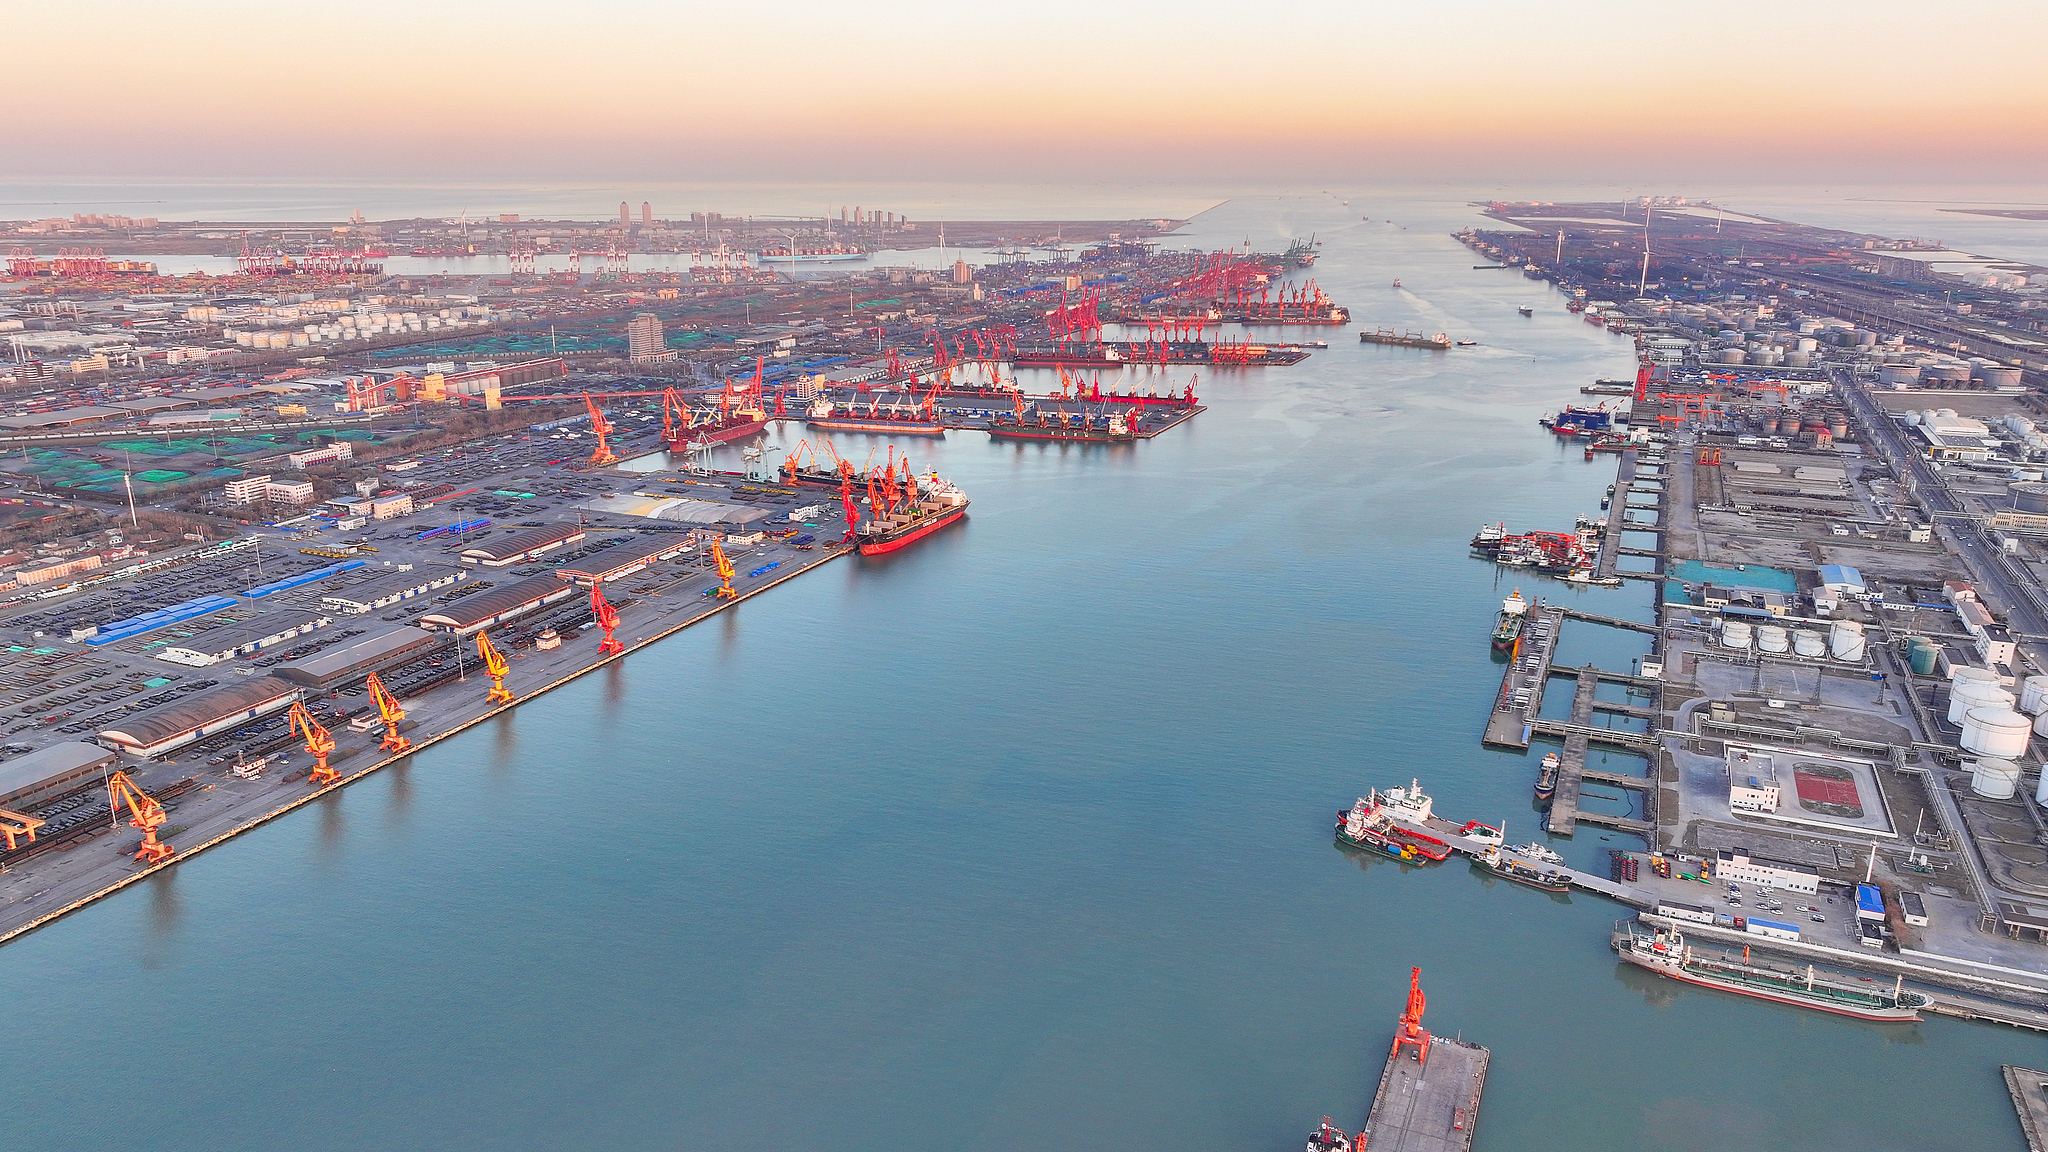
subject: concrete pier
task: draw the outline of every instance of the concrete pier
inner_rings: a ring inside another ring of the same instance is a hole
[[[2048,1152],[2048,1072],[2005,1064],[2002,1072],[2013,1101],[2029,1152]]]
[[[1374,1152],[1469,1152],[1490,1058],[1488,1048],[1460,1040],[1433,1036],[1426,1061],[1417,1062],[1411,1050],[1396,1050],[1387,1061],[1359,1146]]]

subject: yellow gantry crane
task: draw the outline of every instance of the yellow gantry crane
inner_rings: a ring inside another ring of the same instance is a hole
[[[307,753],[315,757],[316,763],[307,778],[314,787],[323,787],[334,782],[339,774],[329,765],[328,758],[336,747],[336,742],[328,729],[318,723],[302,703],[295,702],[291,707],[289,715],[290,729],[293,733],[303,735]]]
[[[142,829],[144,834],[135,859],[154,865],[174,856],[174,848],[157,839],[157,830],[168,818],[160,803],[146,794],[123,772],[116,772],[109,781],[110,813],[118,819],[121,806],[125,801],[131,814],[130,825]]]
[[[395,697],[387,690],[378,676],[373,671],[366,679],[366,685],[378,709],[386,729],[379,749],[392,753],[402,753],[410,751],[412,747],[411,741],[400,733],[400,727],[405,717],[405,712]]]
[[[476,635],[476,643],[480,659],[484,662],[486,673],[492,681],[492,687],[487,696],[487,704],[510,703],[515,701],[515,695],[504,687],[504,679],[509,671],[509,664],[506,658],[492,645],[484,631],[479,630]]]
[[[720,542],[715,536],[711,543],[711,555],[722,584],[717,593],[718,598],[736,597],[737,593],[732,586],[732,579],[735,573],[735,568],[724,553]]]

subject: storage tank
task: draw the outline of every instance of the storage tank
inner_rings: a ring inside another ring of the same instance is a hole
[[[1995,757],[1987,757],[1977,760],[1973,765],[1971,777],[1971,790],[1980,797],[1998,800],[2011,799],[2016,793],[2020,775],[2020,767],[2010,759]]]
[[[2022,682],[2020,700],[2020,710],[2031,715],[2040,715],[2044,710],[2048,710],[2048,675],[2034,675],[2028,677]]]
[[[1844,439],[1848,432],[1848,422],[1845,416],[1835,416],[1828,422],[1828,429],[1832,437],[1838,440]]]
[[[1907,653],[1910,669],[1916,675],[1934,675],[1939,663],[1939,646],[1922,638],[1914,638]]]
[[[2021,382],[2021,368],[2006,366],[1980,368],[1978,378],[1984,387],[1994,389],[2017,389]]]
[[[1984,756],[2010,758],[2025,754],[2032,729],[2031,724],[2025,716],[2004,706],[1971,708],[1964,717],[1961,744],[1964,749]]]
[[[1809,336],[1803,336],[1796,341],[1795,350],[1801,352],[1812,352],[1818,349],[1818,340]]]
[[[2048,770],[2044,770],[2040,775],[2035,796],[2035,802],[2044,808],[2048,808]]]
[[[1751,643],[1752,629],[1748,623],[1739,621],[1726,621],[1723,625],[1720,637],[1721,642],[1726,648],[1747,649]]]
[[[1836,621],[1831,628],[1829,642],[1833,656],[1837,661],[1860,662],[1864,657],[1865,641],[1862,624],[1854,621]]]
[[[1881,385],[1911,385],[1918,382],[1921,376],[1921,370],[1918,366],[1908,365],[1885,365],[1880,369],[1879,378]]]
[[[1757,647],[1760,652],[1778,654],[1787,652],[1789,648],[1788,634],[1784,627],[1773,625],[1762,625],[1755,630]]]
[[[1772,414],[1761,419],[1760,430],[1766,434],[1775,434],[1779,431],[1780,421],[1778,415]]]
[[[1969,712],[1977,710],[2000,709],[2010,710],[2014,701],[2012,695],[1996,685],[1974,680],[1965,680],[1952,685],[1947,720],[1953,724],[1963,724]]]
[[[2008,490],[2013,499],[2015,509],[2022,512],[2037,513],[2048,513],[2048,483],[2030,482],[2009,484]]]
[[[1813,353],[1805,351],[1792,351],[1784,354],[1784,365],[1788,367],[1804,368],[1812,366]]]
[[[1746,363],[1747,357],[1745,351],[1739,348],[1722,349],[1718,357],[1720,363],[1728,365],[1741,365]]]
[[[1792,631],[1792,649],[1794,654],[1801,657],[1817,659],[1825,655],[1827,647],[1824,637],[1819,633],[1803,629]]]

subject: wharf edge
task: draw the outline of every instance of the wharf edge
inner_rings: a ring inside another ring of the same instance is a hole
[[[326,787],[310,790],[287,803],[155,865],[143,869],[83,897],[0,934],[0,946],[250,830],[254,829],[400,760],[406,759],[445,739],[565,685],[578,678],[654,644],[683,629],[708,620],[743,601],[795,577],[814,570],[838,558],[856,552],[852,545],[842,545],[811,563],[791,571],[713,607],[711,611],[675,625],[557,679],[506,704],[502,704],[441,733],[424,738],[406,752],[382,759],[340,778]]]

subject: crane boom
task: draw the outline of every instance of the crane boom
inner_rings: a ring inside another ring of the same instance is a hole
[[[131,814],[129,825],[142,829],[144,836],[134,858],[151,865],[160,863],[174,855],[174,849],[157,838],[157,830],[168,818],[160,803],[146,794],[123,772],[115,772],[108,783],[111,815],[118,819],[121,806],[125,801]]]
[[[718,598],[736,597],[737,593],[732,586],[732,579],[736,570],[723,550],[720,541],[714,537],[712,541],[711,554],[721,585],[717,593]]]
[[[513,703],[516,696],[504,687],[504,679],[509,671],[509,663],[489,640],[485,631],[479,630],[476,635],[476,643],[480,659],[484,662],[486,673],[492,681],[492,687],[487,696],[487,704]]]
[[[614,633],[619,621],[618,611],[605,598],[599,584],[594,581],[591,588],[590,603],[593,616],[603,633],[603,638],[598,651],[603,655],[613,655],[623,651],[623,644],[615,639]]]
[[[605,417],[595,401],[588,393],[584,393],[583,398],[590,415],[594,433],[597,439],[597,444],[588,462],[592,466],[603,466],[618,463],[618,458],[609,445],[608,438],[614,430]]]
[[[1432,1035],[1420,1025],[1426,1005],[1426,999],[1419,985],[1420,968],[1411,968],[1411,987],[1406,1010],[1401,1018],[1390,1058],[1400,1054],[1404,1046],[1412,1046],[1415,1050],[1415,1057],[1418,1064],[1425,1063]]]
[[[373,671],[366,679],[366,685],[386,727],[380,746],[382,750],[393,753],[404,753],[411,750],[413,744],[399,730],[405,718],[405,711],[394,696],[387,690],[379,677]]]
[[[318,786],[331,785],[339,776],[329,765],[329,757],[336,747],[336,742],[327,728],[318,723],[302,703],[293,702],[289,715],[289,730],[304,737],[307,753],[315,757],[316,764],[309,774],[309,783]]]

